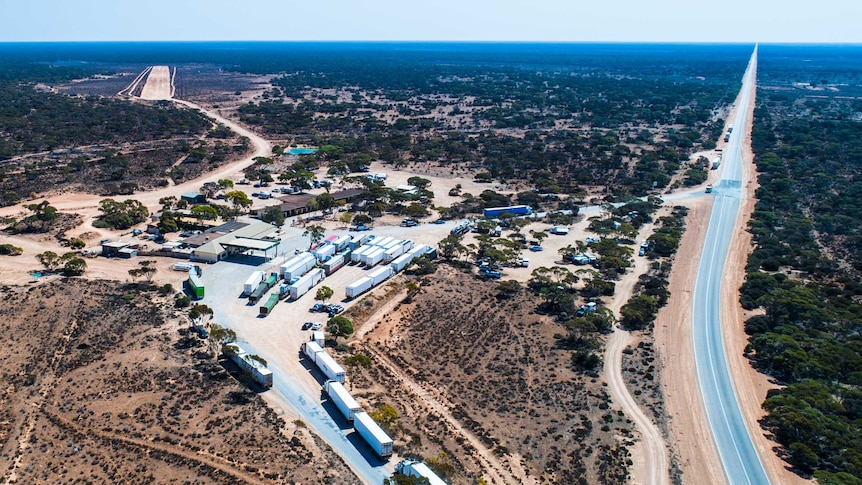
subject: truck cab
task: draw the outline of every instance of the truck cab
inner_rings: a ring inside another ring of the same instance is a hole
[[[713,191],[713,187],[710,183],[710,185],[707,185],[705,191],[707,193],[712,193]]]

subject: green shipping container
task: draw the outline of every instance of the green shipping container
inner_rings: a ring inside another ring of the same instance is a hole
[[[203,284],[200,280],[198,276],[194,274],[190,274],[188,280],[188,284],[191,291],[195,299],[202,299],[205,295],[205,288]]]
[[[260,307],[260,316],[266,316],[270,314],[273,308],[279,300],[279,294],[274,294],[269,296],[268,300]]]

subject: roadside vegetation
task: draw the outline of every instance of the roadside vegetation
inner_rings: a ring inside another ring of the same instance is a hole
[[[862,88],[862,57],[858,49],[845,54],[855,55],[855,63],[831,57],[826,49],[778,53],[763,48],[761,68],[769,85],[759,90],[753,137],[758,172],[757,204],[749,228],[756,246],[749,258],[740,300],[744,308],[760,311],[745,323],[750,339],[745,352],[754,366],[784,386],[770,393],[763,405],[768,414],[763,423],[783,446],[784,458],[802,475],[815,477],[822,483],[862,483],[862,321],[862,243],[862,208],[859,196],[862,191],[862,122],[858,120],[859,101],[847,97]],[[789,87],[790,79],[817,79],[808,85]],[[813,55],[817,63],[806,62]]]

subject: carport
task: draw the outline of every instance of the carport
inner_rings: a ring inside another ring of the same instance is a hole
[[[240,255],[258,256],[262,253],[265,260],[270,260],[277,255],[277,248],[280,242],[271,240],[252,238],[237,237],[229,241],[218,241],[227,251],[228,257]],[[270,251],[274,249],[276,250],[270,257]]]

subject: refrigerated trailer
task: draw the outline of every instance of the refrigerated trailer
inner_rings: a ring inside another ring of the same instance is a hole
[[[265,278],[266,274],[264,271],[254,271],[244,283],[243,294],[247,296],[250,295]]]
[[[340,252],[347,248],[351,240],[351,236],[347,235],[343,235],[338,238],[331,243],[336,247],[336,250]]]
[[[329,243],[320,247],[313,251],[313,253],[320,262],[325,261],[336,253],[337,249],[333,244]]]
[[[324,383],[324,389],[331,400],[348,421],[353,421],[355,413],[360,412],[361,408],[354,398],[349,393],[345,387],[340,382],[329,380]]]
[[[392,454],[393,444],[392,440],[367,413],[361,411],[355,413],[353,422],[355,430],[358,432],[379,457],[387,457]]]
[[[324,269],[316,268],[300,278],[295,283],[291,284],[289,288],[290,298],[295,300],[298,299],[323,280],[325,276]]]
[[[376,265],[382,261],[385,253],[385,249],[377,246],[374,250],[363,255],[361,259],[361,263],[368,267],[372,267]]]
[[[274,307],[279,301],[279,294],[272,294],[262,306],[260,306],[259,313],[261,316],[265,316],[269,315],[272,311]]]
[[[383,263],[389,263],[398,257],[404,254],[405,249],[405,245],[401,244],[392,247],[388,249],[384,252]]]
[[[351,284],[346,287],[346,298],[355,298],[360,295],[369,290],[373,287],[372,279],[368,277],[363,277]]]
[[[395,272],[391,266],[383,266],[369,273],[368,276],[372,281],[372,286],[376,287],[377,286],[385,281],[389,278],[394,275]]]
[[[425,478],[428,482],[429,485],[445,485],[447,484],[427,466],[424,463],[414,460],[405,459],[398,463],[395,469],[396,473],[410,477]]]
[[[341,254],[334,256],[328,261],[322,265],[322,267],[327,277],[339,269],[344,265],[348,258],[348,254]]]
[[[350,256],[350,260],[353,264],[361,261],[363,255],[369,252],[376,250],[378,248],[375,246],[365,246],[353,251]]]
[[[376,238],[368,243],[371,246],[381,247],[385,247],[385,245],[391,242],[391,241],[395,239],[391,237],[386,236],[388,237]]]
[[[317,356],[319,353],[323,352],[323,348],[314,341],[309,341],[302,344],[302,351],[312,362],[316,362]]]
[[[317,353],[316,356],[315,363],[322,373],[329,379],[343,383],[344,383],[346,376],[345,370],[324,350]]]
[[[298,257],[293,259],[288,263],[281,266],[281,272],[284,279],[289,281],[302,276],[317,265],[317,258],[310,252],[302,253],[302,254]]]
[[[261,362],[255,359],[244,351],[237,343],[232,343],[228,345],[234,349],[226,353],[245,373],[250,375],[254,381],[267,388],[272,387],[273,381],[272,372]]]
[[[414,256],[412,253],[406,253],[392,261],[390,265],[395,272],[399,272],[409,265],[412,260],[413,260]]]

